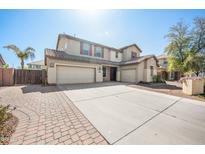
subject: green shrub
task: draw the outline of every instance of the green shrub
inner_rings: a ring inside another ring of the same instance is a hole
[[[1,105],[0,106],[0,132],[3,130],[5,122],[9,120],[12,116],[11,114],[12,110],[16,110],[14,109],[16,108],[10,109],[10,105],[5,106]]]
[[[16,109],[15,107],[13,108],[10,107],[10,105],[5,106],[1,105],[0,105],[0,145],[9,144],[10,137],[14,131],[17,124],[17,118],[13,116],[11,112]]]

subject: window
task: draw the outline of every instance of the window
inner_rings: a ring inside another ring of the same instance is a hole
[[[102,48],[100,47],[95,47],[95,56],[98,57],[102,57]]]
[[[64,45],[64,49],[67,49],[68,48],[68,44],[66,42]]]
[[[118,52],[116,52],[116,56],[114,57],[118,58]]]
[[[150,66],[150,75],[153,76],[153,72],[154,70],[153,66]]]
[[[135,52],[131,52],[131,58],[133,59],[137,58],[137,53]]]
[[[103,67],[103,77],[106,77],[106,67]]]
[[[91,48],[90,44],[86,43],[83,43],[82,46],[82,54],[85,55],[89,55],[90,48]]]

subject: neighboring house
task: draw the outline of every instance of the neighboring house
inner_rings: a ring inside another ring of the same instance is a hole
[[[2,66],[6,64],[1,54],[0,55],[0,67],[4,67]]]
[[[44,61],[45,60],[41,60],[37,61],[31,62],[27,64],[28,68],[31,69],[39,70],[45,68]]]
[[[182,74],[178,71],[171,71],[173,72],[168,71],[168,56],[163,54],[164,55],[161,55],[157,57],[159,66],[158,70],[158,74],[160,75],[162,79],[167,80],[179,80],[181,75]]]
[[[82,39],[65,34],[59,34],[56,49],[45,49],[45,65],[47,66],[48,84],[61,84],[84,83],[88,83],[110,81],[116,81],[131,82],[136,83],[141,81],[146,82],[151,82],[154,75],[157,75],[157,69],[158,65],[157,62],[157,58],[153,55],[144,56],[140,56],[142,50],[135,44],[130,45],[119,49],[100,44]]]

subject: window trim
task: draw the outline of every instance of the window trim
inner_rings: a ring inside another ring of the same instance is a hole
[[[80,42],[80,53],[81,55],[92,56],[92,45],[86,42]],[[84,54],[84,48],[83,50],[84,45],[85,44],[89,45],[89,47],[88,54]]]
[[[95,44],[94,51],[94,56],[100,58],[104,58],[104,48],[100,46],[96,46]],[[99,56],[101,57],[97,56],[96,52],[96,48],[101,48],[101,56]]]
[[[133,59],[137,58],[137,53],[132,51],[131,52],[131,59]],[[135,57],[132,56],[135,55]]]
[[[119,53],[120,52],[116,51],[115,58],[119,58]]]

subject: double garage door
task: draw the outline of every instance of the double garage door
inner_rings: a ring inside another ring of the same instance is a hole
[[[66,84],[83,83],[91,83],[95,82],[95,68],[85,67],[62,66],[57,66],[56,69],[57,84]]]
[[[124,70],[121,70],[121,81],[124,82],[136,82],[136,69],[128,69]]]

